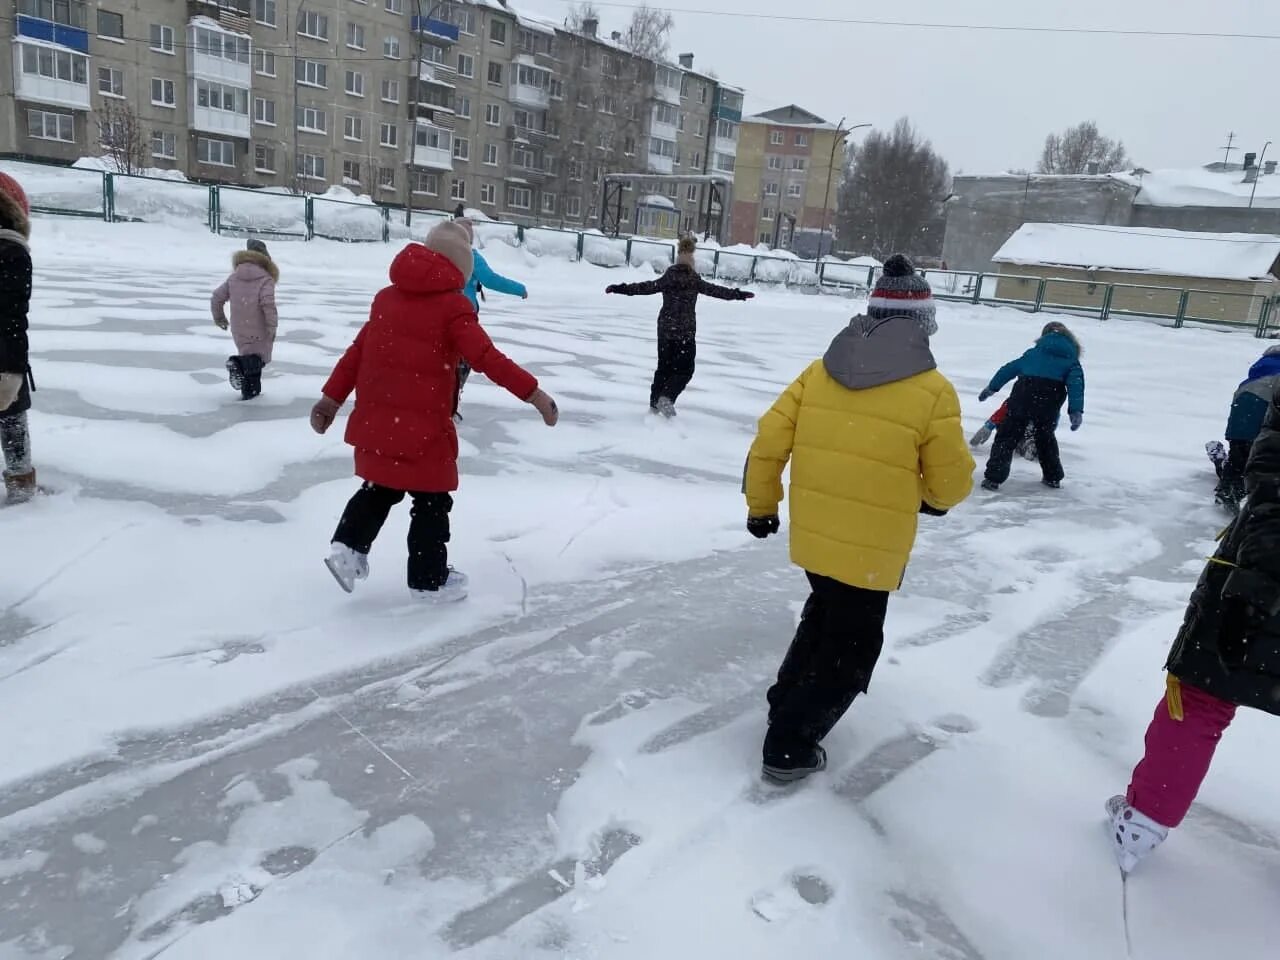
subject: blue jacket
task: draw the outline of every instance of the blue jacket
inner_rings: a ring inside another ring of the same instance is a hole
[[[485,289],[509,295],[523,297],[527,296],[527,289],[523,284],[505,277],[493,271],[480,251],[473,251],[474,264],[472,274],[464,291],[478,312],[479,304],[477,285],[482,285]]]
[[[1072,339],[1060,333],[1053,332],[1041,337],[1032,349],[1027,351],[1019,358],[1005,365],[995,374],[988,387],[991,392],[997,392],[1013,379],[1022,377],[1048,379],[1065,383],[1068,401],[1068,413],[1083,413],[1085,384],[1083,369],[1079,361],[1079,347]]]
[[[1246,378],[1238,387],[1233,398],[1225,435],[1227,440],[1247,441],[1252,442],[1260,432],[1273,395],[1280,382],[1280,351],[1272,353],[1277,348],[1272,348],[1252,365]]]

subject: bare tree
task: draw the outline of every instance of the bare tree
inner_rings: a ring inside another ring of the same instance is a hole
[[[624,48],[636,56],[648,60],[665,60],[668,54],[670,33],[674,27],[674,18],[670,12],[653,8],[643,3],[633,11],[631,19],[626,29],[623,33],[621,42]]]
[[[565,23],[565,28],[573,33],[582,33],[586,21],[594,20],[598,25],[601,19],[600,10],[589,0],[582,0],[570,9],[566,16]]]
[[[841,247],[883,259],[898,252],[914,255],[937,255],[941,249],[941,233],[936,229],[950,185],[948,165],[934,150],[928,140],[922,139],[907,118],[901,118],[890,132],[872,131],[859,147],[850,149],[846,176],[840,188],[837,220]]]
[[[1052,133],[1046,137],[1037,172],[1044,174],[1078,174],[1094,173],[1105,174],[1124,169],[1129,163],[1123,142],[1101,135],[1095,121],[1085,121],[1059,134]]]
[[[97,113],[100,145],[116,173],[131,175],[141,173],[146,166],[147,144],[142,122],[128,100],[104,99]]]

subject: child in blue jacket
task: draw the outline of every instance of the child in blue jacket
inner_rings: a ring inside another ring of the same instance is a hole
[[[1245,467],[1253,442],[1260,432],[1273,395],[1280,382],[1280,346],[1271,346],[1251,367],[1246,378],[1240,383],[1233,397],[1225,434],[1229,446],[1219,465],[1220,482],[1215,492],[1216,503],[1234,509],[1244,497],[1244,483]]]
[[[1064,475],[1055,430],[1062,403],[1066,399],[1071,430],[1079,430],[1083,419],[1085,379],[1080,360],[1081,348],[1077,339],[1065,325],[1057,321],[1046,324],[1034,347],[999,370],[978,398],[984,401],[999,391],[1011,380],[1016,379],[1008,404],[1008,415],[999,426],[982,485],[983,489],[994,491],[1008,478],[1015,449],[1031,427],[1046,487],[1059,488]]]
[[[503,276],[494,271],[480,252],[474,248],[474,228],[470,220],[455,215],[455,221],[466,230],[472,240],[473,270],[463,291],[470,300],[478,315],[480,299],[486,289],[528,300],[528,289],[519,282]],[[457,366],[457,385],[455,394],[453,414],[456,420],[461,420],[458,408],[461,393],[471,371],[470,366],[462,359]]]

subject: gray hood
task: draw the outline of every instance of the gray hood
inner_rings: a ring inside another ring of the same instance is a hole
[[[875,319],[860,315],[853,318],[848,326],[836,336],[823,359],[826,370],[840,384],[851,389],[866,389],[905,379],[937,367],[926,334],[916,319],[903,316]]]

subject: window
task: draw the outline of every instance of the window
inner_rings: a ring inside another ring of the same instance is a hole
[[[276,169],[275,158],[275,148],[261,144],[256,144],[254,152],[254,164],[256,172],[265,173],[275,173]]]
[[[701,83],[700,90],[699,102],[705,105],[708,101],[709,89],[707,83]]]
[[[792,170],[803,171],[807,169],[807,158],[803,157],[792,157],[790,166]]]
[[[613,136],[612,132],[604,131],[597,135],[596,148],[602,150],[612,150],[613,146]]]
[[[737,131],[736,126],[732,121],[721,119],[716,122],[715,136],[722,139],[732,140],[736,138]]]
[[[28,110],[28,134],[32,139],[53,140],[71,143],[75,142],[74,131],[74,120],[73,115],[37,110]]]
[[[491,143],[486,143],[483,148],[483,163],[490,166],[498,166],[498,145]]]
[[[325,167],[325,158],[319,155],[300,153],[296,155],[296,175],[301,178],[309,179],[324,180],[326,176]]]
[[[299,131],[323,134],[327,133],[327,114],[324,110],[308,107],[297,107],[296,112],[296,126]]]
[[[384,58],[396,60],[400,59],[400,43],[397,37],[391,36],[384,39],[383,52]]]
[[[327,88],[327,65],[314,61],[300,59],[295,61],[295,68],[296,82],[303,85],[321,88]]]
[[[665,103],[657,103],[654,108],[653,119],[654,122],[673,126],[677,125],[679,118],[678,112],[675,107]]]
[[[529,210],[532,206],[532,191],[526,187],[520,187],[513,185],[508,185],[506,191],[506,207],[523,210]]]
[[[264,125],[276,126],[276,106],[275,101],[263,98],[255,98],[254,103],[254,119],[256,123]]]
[[[626,156],[634,156],[636,151],[636,143],[635,138],[631,136],[624,137],[624,141],[623,151]]]
[[[273,52],[269,52],[259,48],[256,52],[257,56],[256,61],[256,72],[260,75],[270,77],[276,77],[276,56]]]
[[[100,9],[97,12],[97,33],[98,37],[124,42],[124,23],[122,14]]]
[[[495,185],[488,183],[483,183],[480,188],[480,201],[482,205],[487,205],[491,206],[496,205],[496,189]]]
[[[175,55],[174,38],[174,31],[172,27],[158,24],[150,24],[150,50],[171,55]]]
[[[767,169],[776,171],[778,170],[782,170],[784,165],[784,157],[772,155],[767,157]]]
[[[348,70],[345,73],[345,92],[349,95],[360,97],[364,97],[364,74],[358,71]]]
[[[384,9],[388,12],[399,15],[403,13],[403,0],[384,0]]]
[[[568,218],[575,219],[580,219],[581,215],[581,197],[566,197],[565,204],[565,214]]]
[[[344,118],[344,139],[358,142],[363,140],[363,118],[357,116],[349,115]]]
[[[775,209],[771,206],[763,206],[761,212],[761,219],[767,221],[773,221],[775,214]]]
[[[485,124],[492,126],[499,126],[501,122],[501,107],[497,104],[486,104],[485,113]]]
[[[779,195],[779,184],[775,182],[765,183],[763,192],[765,197],[775,197]]]
[[[360,170],[360,165],[358,161],[350,160],[343,160],[343,180],[344,184],[355,185],[360,185],[361,181]]]
[[[723,172],[732,173],[736,167],[736,157],[730,154],[716,153],[714,156],[716,170]]]
[[[655,84],[661,87],[665,87],[671,90],[678,90],[681,85],[681,74],[676,69],[658,64],[655,69]]]
[[[681,99],[687,99],[688,97],[690,82],[690,77],[686,74],[682,74],[680,82],[680,95]]]
[[[548,215],[554,215],[556,211],[556,195],[551,193],[542,193],[541,204],[542,213]]]
[[[327,15],[303,9],[299,11],[297,22],[297,32],[301,36],[322,40],[327,40],[329,36],[329,19]]]
[[[169,107],[176,107],[175,81],[161,78],[151,78],[151,101],[153,105]]]
[[[352,49],[361,50],[365,50],[365,26],[354,22],[348,22],[346,34],[346,46]]]
[[[567,171],[569,180],[575,182],[581,182],[583,178],[583,172],[582,161],[575,159],[569,159],[567,166]]]
[[[564,88],[563,81],[552,77],[549,85],[550,95],[553,100],[559,101],[564,99]]]
[[[196,54],[248,65],[250,61],[251,42],[248,37],[223,33],[213,30],[198,27],[194,29]]]
[[[782,146],[785,142],[784,132],[775,130],[770,132],[770,144],[776,146]]]
[[[695,184],[690,184],[687,189],[686,197],[688,202],[697,202],[699,199],[699,187]]]
[[[459,178],[452,178],[450,195],[453,200],[465,201],[466,197],[466,180]]]
[[[767,232],[761,232],[759,235],[759,244],[767,246],[771,243],[771,235]]]
[[[153,157],[163,159],[176,159],[176,134],[160,130],[153,130],[151,144],[151,152]]]
[[[677,127],[680,132],[685,132],[686,114],[683,112],[678,112],[677,119]]]
[[[600,112],[605,114],[612,115],[616,114],[618,103],[616,97],[609,95],[600,96],[598,103]]]
[[[703,154],[699,151],[695,151],[692,155],[690,161],[690,166],[696,169],[702,169],[703,163]]]
[[[476,12],[465,7],[460,3],[450,2],[444,4],[440,14],[440,18],[460,28],[461,33],[474,36],[476,32]]]
[[[507,38],[507,23],[496,19],[490,21],[489,39],[491,43],[499,45],[505,45]]]
[[[601,72],[603,76],[613,78],[619,76],[620,70],[618,58],[611,54],[606,53],[602,56],[601,63]]]
[[[234,142],[204,137],[198,137],[197,142],[197,159],[199,163],[210,165],[233,166],[235,161]]]
[[[698,119],[696,127],[696,136],[699,138],[704,138],[706,134],[706,127],[704,119]]]
[[[400,82],[397,80],[390,80],[384,79],[381,84],[381,98],[383,102],[394,103],[399,103],[400,99]]]
[[[464,78],[473,78],[475,65],[474,56],[459,53],[457,59],[457,73]]]
[[[398,147],[398,125],[390,123],[380,123],[380,143],[382,147]]]
[[[49,47],[38,47],[22,44],[22,73],[87,85],[88,58],[82,55]]]
[[[249,92],[246,88],[229,86],[210,81],[196,80],[196,107],[217,110],[248,116],[249,110]]]
[[[792,183],[788,185],[787,192],[787,196],[790,198],[798,198],[802,196],[803,190],[803,185],[799,183]]]
[[[806,133],[797,133],[795,136],[795,145],[798,147],[807,147],[809,144],[809,135]]]
[[[415,194],[423,194],[437,197],[439,193],[439,175],[435,173],[429,173],[413,169],[410,173],[410,189]]]
[[[453,155],[455,159],[466,161],[470,159],[470,144],[469,139],[463,138],[455,138],[453,146]]]
[[[98,70],[98,92],[104,96],[123,98],[124,92],[123,71],[117,68],[101,67]]]
[[[472,115],[471,106],[471,100],[469,96],[460,96],[457,102],[456,113],[459,118],[470,119]]]
[[[650,137],[650,156],[674,158],[675,148],[675,142],[656,137]]]
[[[492,62],[488,63],[487,78],[488,83],[492,85],[501,85],[502,81],[502,64],[497,62]]]
[[[275,27],[277,24],[277,0],[254,0],[254,17],[255,21],[266,26]]]

